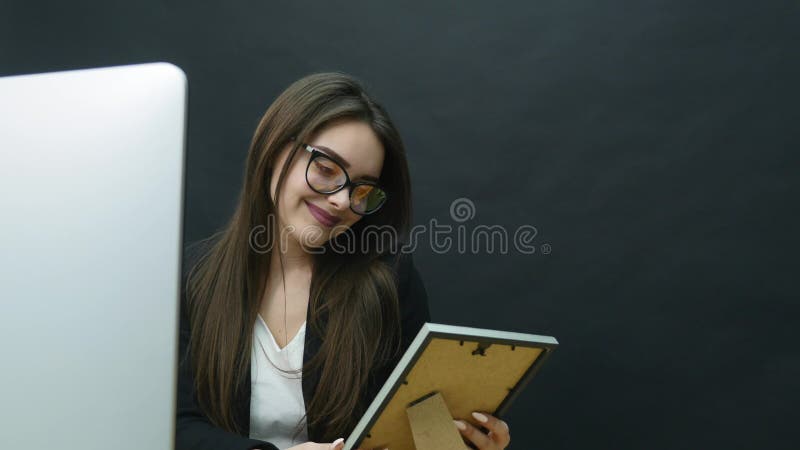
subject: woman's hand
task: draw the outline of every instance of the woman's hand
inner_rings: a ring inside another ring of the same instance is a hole
[[[487,413],[483,413],[473,412],[472,415],[482,426],[488,430],[488,435],[466,421],[454,420],[454,421],[462,436],[470,441],[480,450],[501,450],[506,448],[510,442],[510,431],[507,423]]]
[[[322,443],[308,442],[286,449],[287,450],[341,450],[344,446],[344,438],[340,438],[331,443]]]
[[[287,450],[341,450],[344,446],[344,438],[340,438],[332,443],[320,443],[308,442],[286,449]],[[375,449],[378,450],[387,450],[385,449]],[[363,450],[359,448],[358,450]]]

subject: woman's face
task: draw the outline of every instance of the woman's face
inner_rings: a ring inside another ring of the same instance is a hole
[[[350,210],[350,188],[345,188],[333,194],[319,194],[310,188],[306,180],[306,171],[311,153],[302,148],[296,154],[285,178],[278,207],[278,221],[281,246],[289,238],[305,247],[318,247],[345,230],[363,217]],[[325,127],[304,143],[317,148],[333,159],[338,161],[346,171],[352,182],[368,179],[376,179],[380,176],[384,159],[384,148],[376,135],[366,123],[352,119],[334,122]],[[288,156],[290,150],[296,143],[292,142],[283,149],[271,176],[271,194],[274,198],[280,171]]]

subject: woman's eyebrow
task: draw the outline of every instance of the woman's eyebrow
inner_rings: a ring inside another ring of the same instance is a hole
[[[328,154],[345,168],[350,168],[350,164],[336,152],[330,148],[324,146],[318,145],[313,146],[317,148],[323,150]]]
[[[330,148],[320,145],[312,145],[320,150],[324,150],[326,154],[334,159],[346,169],[350,168],[350,164],[336,152]],[[378,178],[368,175],[364,175],[358,178],[368,181],[371,181],[376,183],[379,181]]]

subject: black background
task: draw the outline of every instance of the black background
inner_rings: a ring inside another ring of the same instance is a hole
[[[416,223],[459,224],[450,217],[450,204],[463,197],[475,203],[474,218],[464,223],[468,231],[477,225],[536,226],[536,254],[436,252],[421,244],[415,258],[428,288],[433,321],[557,336],[561,346],[505,418],[511,425],[513,449],[613,448],[618,449],[717,448],[722,449],[795,448],[800,364],[797,348],[798,161],[800,3],[794,1],[637,1],[441,2],[421,4],[403,2],[219,1],[0,2],[0,76],[165,60],[183,67],[190,82],[185,239],[193,242],[223,226],[233,211],[249,141],[262,112],[291,81],[317,70],[343,70],[361,78],[390,111],[406,142],[412,174]]]

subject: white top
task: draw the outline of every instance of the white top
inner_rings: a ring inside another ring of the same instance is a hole
[[[308,441],[306,424],[304,420],[302,431],[295,440],[291,440],[296,427],[305,413],[305,407],[302,389],[302,377],[300,371],[303,361],[306,324],[305,321],[299,331],[283,349],[279,347],[264,320],[258,315],[254,330],[251,368],[250,438],[268,441],[283,450]],[[298,373],[283,373],[276,369],[273,364],[285,370],[294,370]]]

